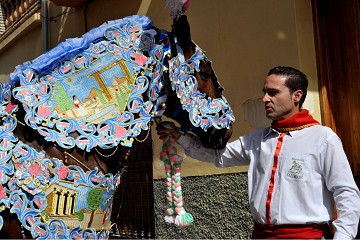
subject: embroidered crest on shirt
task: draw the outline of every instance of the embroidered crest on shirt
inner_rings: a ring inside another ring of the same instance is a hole
[[[298,159],[293,157],[291,160],[292,162],[292,164],[290,168],[287,172],[287,176],[294,179],[299,179],[299,180],[304,178],[304,160],[302,159]]]

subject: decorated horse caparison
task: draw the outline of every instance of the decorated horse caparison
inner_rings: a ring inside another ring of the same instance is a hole
[[[150,124],[164,115],[178,122],[184,132],[191,131],[200,137],[205,146],[217,149],[224,147],[231,135],[231,124],[234,120],[233,113],[222,93],[223,89],[218,82],[210,63],[201,49],[191,41],[190,29],[185,15],[175,19],[172,32],[155,28],[148,17],[135,15],[121,19],[111,21],[89,31],[80,38],[69,39],[34,60],[18,66],[8,82],[0,85],[1,130],[0,135],[0,212],[0,228],[11,220],[17,222],[12,229],[24,237],[44,239],[108,238],[111,227],[110,217],[114,193],[121,180],[122,169],[118,166],[127,156],[140,133],[150,131]],[[174,152],[170,138],[165,144],[162,158],[165,162],[169,191],[168,195],[169,205],[167,222],[187,225],[189,220],[176,218],[185,214],[178,192],[172,197],[173,184],[178,184],[181,161],[172,162]]]

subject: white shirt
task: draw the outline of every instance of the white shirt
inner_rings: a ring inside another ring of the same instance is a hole
[[[269,206],[271,224],[285,224],[323,223],[332,219],[335,199],[338,214],[336,219],[333,223],[336,229],[334,239],[348,239],[355,238],[360,216],[360,194],[353,177],[351,169],[339,138],[330,128],[318,125],[285,134],[278,158],[278,162],[274,176],[274,185]],[[178,142],[184,149],[187,155],[202,161],[211,162],[220,167],[249,165],[248,174],[248,193],[251,212],[254,219],[259,223],[266,224],[266,202],[268,197],[269,185],[273,167],[275,150],[280,133],[269,127],[260,129],[241,137],[237,140],[227,144],[224,150],[214,150],[204,148],[196,136],[189,134],[180,137]]]

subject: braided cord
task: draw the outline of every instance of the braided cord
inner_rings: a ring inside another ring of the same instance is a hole
[[[179,226],[187,226],[193,222],[193,217],[190,213],[186,212],[184,207],[181,186],[181,165],[183,161],[183,158],[177,154],[177,151],[175,143],[175,138],[168,136],[163,143],[162,150],[160,154],[160,158],[164,163],[166,174],[167,195],[168,207],[165,213],[165,221]]]

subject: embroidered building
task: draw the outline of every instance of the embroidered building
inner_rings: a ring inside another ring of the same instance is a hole
[[[56,184],[50,188],[48,190],[45,194],[46,194],[46,197],[48,205],[46,209],[46,213],[50,218],[54,216],[56,217],[63,216],[72,216],[76,218],[75,214],[77,193],[73,190]]]
[[[69,227],[77,227],[80,225],[81,229],[86,229],[91,221],[91,227],[97,230],[106,229],[110,224],[110,220],[105,220],[105,216],[109,214],[107,210],[108,205],[112,200],[106,197],[110,195],[102,197],[101,203],[96,210],[90,210],[88,204],[88,194],[92,188],[82,185],[71,188],[72,182],[60,180],[60,184],[54,184],[45,191],[46,199],[48,204],[42,216],[42,220],[46,223],[54,219],[62,220]],[[99,188],[99,191],[106,192],[106,188]],[[94,214],[92,221],[91,218],[91,214]],[[101,209],[105,207],[105,211]]]

